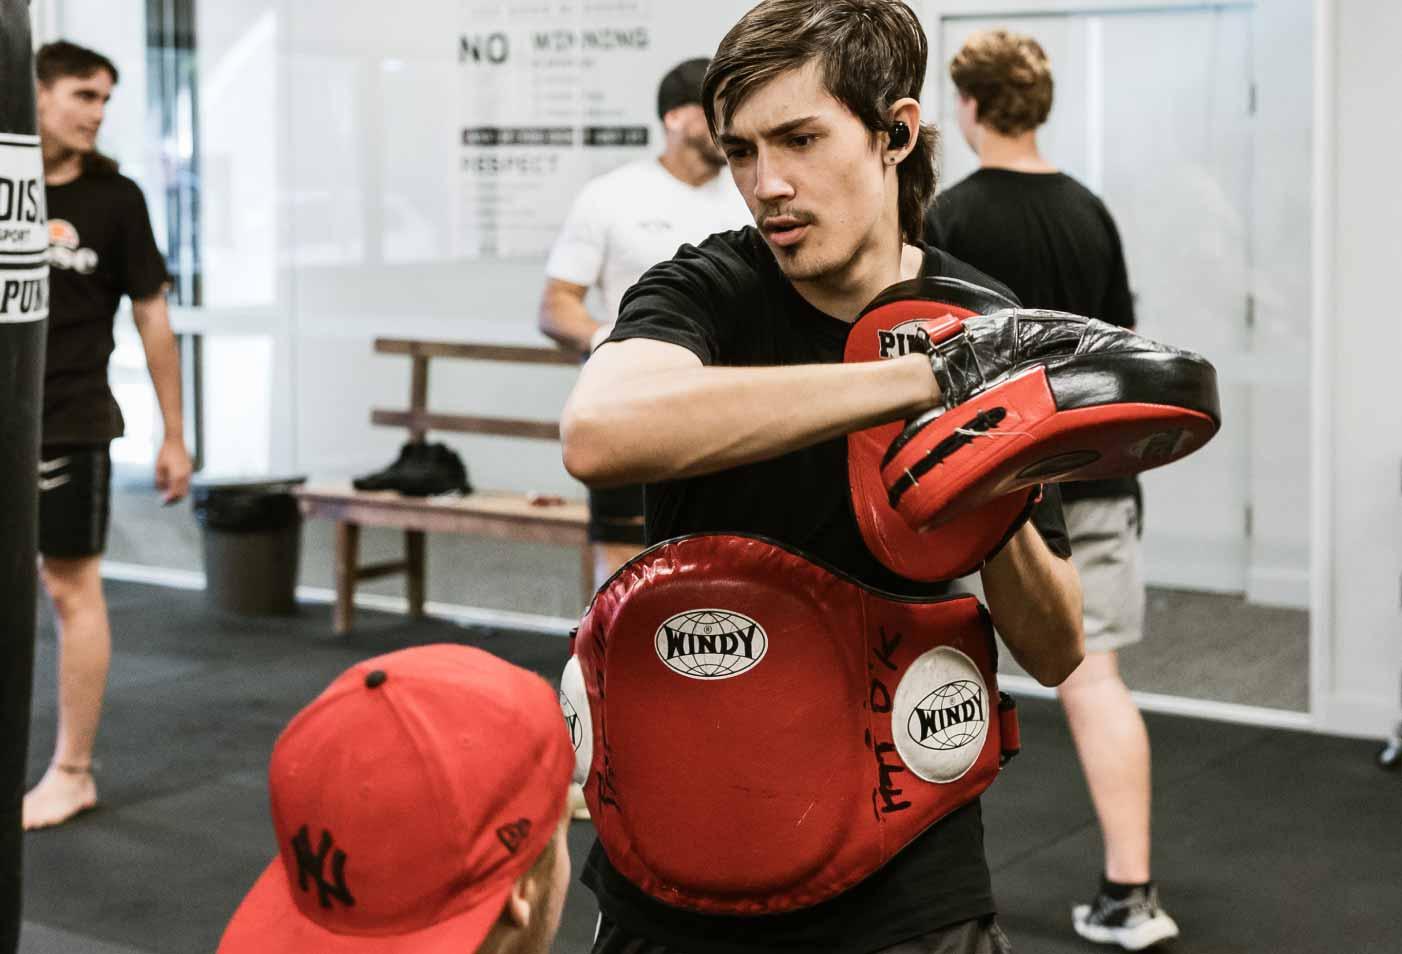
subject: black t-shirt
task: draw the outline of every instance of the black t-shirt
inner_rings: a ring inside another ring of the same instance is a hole
[[[1114,221],[1101,199],[1074,179],[1062,173],[1028,173],[985,167],[941,193],[926,218],[925,240],[1007,284],[1025,306],[1063,310],[1130,328],[1136,323],[1121,242]],[[1137,494],[1137,482],[1132,478],[1061,484],[1064,500]]]
[[[822,904],[786,914],[752,917],[716,917],[685,912],[651,899],[616,871],[596,842],[582,875],[607,916],[629,931],[683,951],[734,954],[769,951],[867,952],[995,910],[984,850],[980,804],[977,800],[939,822],[863,883]],[[755,229],[713,235],[696,247],[683,246],[672,260],[653,267],[625,294],[611,341],[640,337],[687,347],[707,365],[768,366],[842,362],[848,324],[823,313],[803,299],[786,279]],[[646,486],[646,535],[649,543],[694,532],[748,532],[771,537],[837,567],[870,586],[910,595],[940,595],[945,586],[905,580],[880,565],[863,544],[849,500],[845,438],[838,438],[773,459],[707,475]],[[924,273],[960,278],[1008,293],[1003,286],[939,250],[925,249]],[[1053,492],[1033,517],[1054,553],[1070,554],[1058,498]]]
[[[45,373],[42,440],[45,445],[102,443],[122,435],[123,419],[107,382],[108,363],[114,347],[114,320],[121,297],[146,298],[160,291],[170,278],[153,235],[143,195],[134,181],[115,173],[86,172],[72,182],[46,188],[50,241],[50,306]]]

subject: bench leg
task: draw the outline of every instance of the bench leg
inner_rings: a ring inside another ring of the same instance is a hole
[[[411,618],[422,618],[424,614],[426,554],[425,531],[405,530],[405,539],[408,611]]]
[[[336,525],[335,570],[336,601],[333,614],[333,629],[337,635],[349,634],[353,621],[354,601],[358,567],[358,547],[360,526],[346,521],[338,521]]]

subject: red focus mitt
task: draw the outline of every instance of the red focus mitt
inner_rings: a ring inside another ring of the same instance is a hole
[[[901,434],[904,422],[896,421],[848,434],[848,474],[854,515],[867,548],[882,564],[910,580],[933,581],[953,579],[973,572],[998,551],[1027,518],[1038,494],[1035,488],[989,502],[946,523],[937,534],[921,533],[892,507],[881,464],[891,444]],[[867,306],[848,332],[844,355],[845,362],[881,360],[930,351],[930,340],[942,340],[959,331],[965,320],[1006,310],[1015,303],[992,290],[957,279],[924,277],[892,285]]]
[[[1218,430],[1221,420],[1214,367],[1200,355],[1163,345],[1108,323],[1056,311],[1009,309],[942,328],[930,335],[932,366],[945,402],[908,424],[886,450],[881,466],[889,503],[912,527],[925,530],[954,525],[992,502],[1041,483],[1127,476],[1177,460],[1203,446]]]

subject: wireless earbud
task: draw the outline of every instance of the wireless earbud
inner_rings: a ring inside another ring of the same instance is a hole
[[[908,126],[903,122],[898,121],[893,124],[889,134],[889,144],[891,149],[897,149],[905,147],[910,141],[910,131]]]

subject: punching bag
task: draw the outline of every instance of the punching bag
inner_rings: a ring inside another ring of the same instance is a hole
[[[0,0],[0,954],[12,954],[17,950],[21,907],[21,812],[27,757],[36,614],[37,476],[40,434],[41,390],[47,327],[48,273],[43,169],[35,116],[35,86],[28,0]]]

